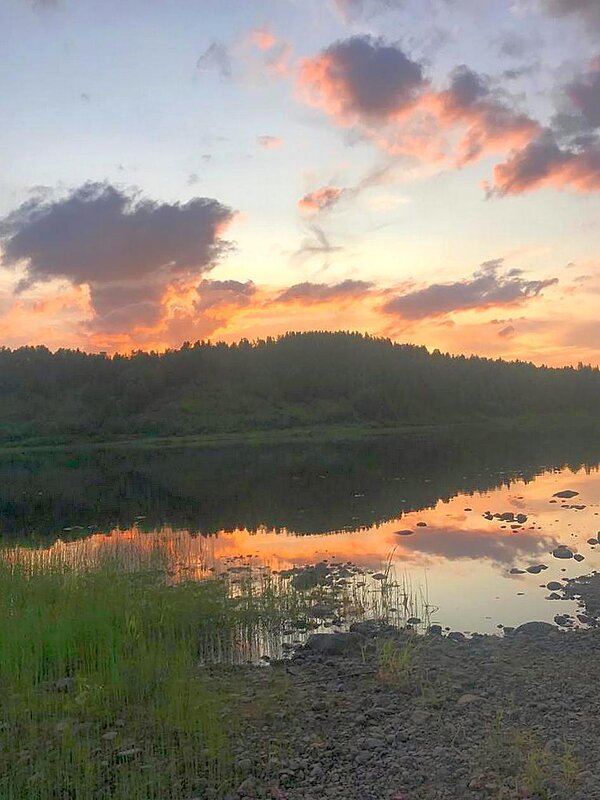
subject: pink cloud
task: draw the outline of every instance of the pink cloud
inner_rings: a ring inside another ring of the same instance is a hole
[[[298,207],[303,211],[313,213],[330,208],[337,203],[344,193],[343,189],[333,186],[326,186],[308,193],[301,198],[298,202]]]

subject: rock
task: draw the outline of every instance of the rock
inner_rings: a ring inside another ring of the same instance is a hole
[[[551,552],[554,558],[561,559],[568,559],[573,558],[574,555],[571,549],[565,545],[561,545]]]
[[[466,639],[465,635],[461,632],[455,631],[451,631],[453,632],[448,633],[447,638],[454,641],[459,641],[461,642],[466,640]]]
[[[406,529],[404,530],[400,530],[395,532],[395,535],[402,536],[409,536],[414,534],[414,531]]]
[[[485,702],[485,698],[478,695],[472,694],[463,694],[457,701],[457,706],[462,707],[470,705],[477,704]]]
[[[585,560],[585,558],[582,554],[576,553],[573,557],[575,561],[580,562],[584,560]]]
[[[597,538],[591,538],[587,540],[587,543],[593,546],[598,544],[599,543]]]
[[[118,732],[115,730],[109,730],[103,734],[101,738],[106,741],[111,741],[115,739],[118,735]]]
[[[528,636],[534,638],[542,637],[556,634],[556,628],[550,623],[538,621],[533,621],[531,622],[525,623],[517,627],[514,632],[514,636]]]
[[[563,490],[553,494],[552,496],[556,498],[564,498],[569,499],[578,496],[579,492],[571,490]]]
[[[417,522],[416,525],[418,527],[427,527],[427,523],[425,522],[419,521],[421,522]]]
[[[525,513],[520,513],[516,515],[516,521],[521,524],[523,524],[528,521],[528,517]]]
[[[379,581],[385,580],[387,576],[383,573],[376,573],[372,575],[372,579]]]
[[[563,588],[562,584],[556,581],[550,581],[547,585],[546,583],[546,588],[551,591],[557,591],[562,589]]]
[[[528,567],[526,571],[531,574],[538,574],[547,569],[546,565],[541,564],[539,565],[533,565],[529,567]]]
[[[412,617],[407,620],[407,624],[412,625],[417,625],[421,623],[421,619],[417,617]]]
[[[426,633],[432,636],[441,636],[443,631],[442,626],[441,626],[437,624],[434,624],[429,626]]]
[[[516,575],[519,574],[525,574],[525,570],[524,570],[517,568],[513,568],[510,570],[510,574]]]
[[[553,600],[558,600],[562,599],[560,595],[555,592],[553,592],[545,599],[555,601]]]
[[[313,653],[325,656],[337,656],[357,650],[363,639],[355,632],[347,633],[314,633],[309,636],[304,646],[303,650]]]
[[[568,615],[563,615],[557,614],[554,618],[556,625],[566,627],[564,626],[569,626],[573,623]]]

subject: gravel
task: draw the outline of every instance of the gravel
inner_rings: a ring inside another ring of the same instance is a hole
[[[600,655],[600,630],[594,627],[561,631],[546,622],[530,622],[501,637],[430,634],[423,636],[363,622],[349,634],[335,634],[336,645],[327,646],[316,636],[291,661],[274,663],[269,668],[239,668],[240,686],[254,698],[271,698],[268,713],[259,719],[253,717],[241,726],[234,742],[234,755],[241,767],[238,788],[225,796],[229,800],[251,797],[285,800],[591,800],[600,797],[600,772],[595,768],[600,739],[600,696],[592,676]],[[600,610],[600,583],[593,588]]]

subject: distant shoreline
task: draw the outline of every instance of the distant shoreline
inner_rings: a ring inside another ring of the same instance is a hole
[[[186,447],[211,448],[238,445],[258,446],[274,444],[332,443],[365,439],[388,437],[427,438],[437,436],[476,435],[505,432],[511,434],[537,433],[551,435],[558,430],[587,431],[600,437],[600,418],[583,415],[549,415],[544,417],[500,418],[472,422],[460,421],[444,424],[415,424],[398,426],[336,425],[267,429],[257,429],[219,433],[196,433],[187,435],[116,437],[105,439],[54,437],[39,437],[9,442],[0,442],[0,455],[13,454],[21,452],[40,452],[88,449],[170,449]]]

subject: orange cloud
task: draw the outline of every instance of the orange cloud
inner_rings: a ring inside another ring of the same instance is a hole
[[[493,184],[484,184],[489,196],[497,196],[518,195],[545,187],[551,187],[560,189],[571,188],[581,192],[600,191],[600,142],[594,141],[578,150],[564,149],[559,146],[551,133],[547,131],[523,149],[514,152],[507,161],[495,166],[493,174]]]
[[[505,97],[485,78],[463,65],[451,72],[447,88],[437,91],[425,75],[421,64],[407,56],[398,45],[368,36],[356,36],[335,43],[313,58],[305,59],[300,65],[297,81],[301,97],[308,103],[325,111],[338,125],[357,128],[363,136],[391,154],[412,156],[420,160],[434,162],[446,159],[461,167],[491,152],[508,152],[512,149],[525,146],[540,134],[541,126],[527,115],[513,109]]]
[[[343,189],[333,186],[326,186],[308,193],[298,200],[298,207],[303,211],[312,213],[324,210],[331,207],[337,203],[344,193]]]
[[[277,40],[273,33],[267,27],[260,27],[251,29],[248,35],[248,41],[260,49],[266,51],[272,49],[277,44]]]

